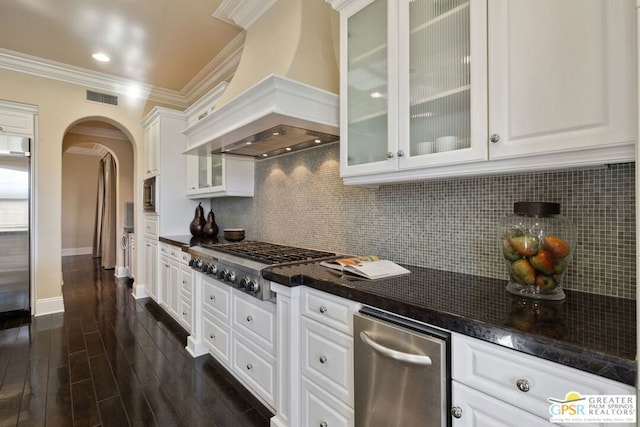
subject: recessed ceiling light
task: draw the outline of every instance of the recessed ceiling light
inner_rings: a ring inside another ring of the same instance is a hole
[[[321,143],[321,140],[319,139],[315,139],[314,142],[317,143]]]
[[[285,149],[286,151],[290,151],[293,150],[289,147],[286,147]]]
[[[103,53],[95,53],[93,54],[92,55],[93,59],[100,62],[108,62],[110,61],[110,57],[107,55]]]
[[[267,157],[269,155],[265,153],[262,154],[263,157]]]

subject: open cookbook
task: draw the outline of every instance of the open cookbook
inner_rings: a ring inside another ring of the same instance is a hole
[[[371,279],[386,278],[411,273],[407,269],[389,260],[381,260],[376,256],[361,256],[357,257],[350,257],[321,262],[320,265],[345,273],[357,275],[366,278]]]

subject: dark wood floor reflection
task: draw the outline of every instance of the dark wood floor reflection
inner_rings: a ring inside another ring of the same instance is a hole
[[[187,334],[150,299],[134,301],[126,284],[114,278],[113,270],[105,271],[89,256],[63,257],[65,312],[36,318],[0,317],[0,426],[268,426],[271,414],[209,356],[193,359],[184,349]]]

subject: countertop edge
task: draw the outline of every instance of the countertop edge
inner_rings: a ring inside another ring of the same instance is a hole
[[[635,361],[601,353],[593,350],[545,339],[467,318],[436,309],[420,307],[373,293],[366,292],[337,283],[316,280],[303,274],[285,275],[266,270],[263,274],[264,278],[290,287],[303,285],[357,302],[377,308],[450,331],[471,337],[589,373],[635,387],[637,366]]]

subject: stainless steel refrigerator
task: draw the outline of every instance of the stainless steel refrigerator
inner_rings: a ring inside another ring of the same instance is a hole
[[[30,310],[30,211],[31,207],[30,168],[30,139],[23,137],[0,135],[0,313],[21,310]]]

